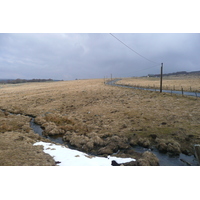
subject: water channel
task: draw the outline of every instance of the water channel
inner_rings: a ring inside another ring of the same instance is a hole
[[[139,153],[144,153],[145,151],[149,151],[155,154],[159,160],[160,167],[161,166],[198,166],[198,162],[196,158],[192,155],[190,156],[183,154],[181,154],[177,156],[172,156],[169,154],[161,153],[156,149],[151,150],[143,147],[138,146],[133,148],[134,150],[135,151]],[[43,130],[38,124],[34,123],[34,118],[32,118],[30,124],[31,127],[35,133],[39,134],[39,135],[48,139],[54,142],[61,144],[65,144],[65,142],[63,141],[61,136],[47,136],[47,137],[42,134]]]
[[[138,87],[123,85],[115,83],[120,80],[122,79],[116,79],[111,81],[110,81],[105,84],[115,86],[121,87],[130,88],[142,90],[146,90],[151,91],[160,92],[160,89],[145,88],[141,87]],[[187,92],[185,90],[183,94],[186,96],[189,96],[200,97],[200,93],[198,92]],[[166,93],[170,93],[175,94],[182,95],[182,91],[170,90],[162,90],[162,92]]]
[[[156,156],[159,160],[160,167],[161,166],[197,166],[199,165],[197,160],[194,155],[189,156],[181,153],[180,155],[171,155],[168,153],[160,153],[155,147],[153,150],[149,149],[139,146],[138,146],[134,148],[133,147],[134,151],[141,153],[144,153],[145,151],[149,151],[156,155]]]
[[[33,121],[36,119],[32,118],[31,117],[30,126],[36,134],[38,134],[42,137],[46,138],[52,141],[53,142],[61,144],[65,144],[66,143],[62,140],[62,136],[61,135],[53,136],[44,136],[43,134],[43,130],[40,125],[37,124]]]
[[[189,156],[184,154],[181,154],[177,156],[172,156],[168,154],[161,153],[155,148],[150,150],[150,149],[145,148],[138,146],[137,146],[132,149],[137,152],[142,153],[146,151],[150,151],[156,155],[159,160],[160,167],[161,166],[186,166],[190,165],[193,166],[197,166],[199,165],[197,160],[194,155]],[[53,142],[66,145],[66,143],[62,140],[62,136],[61,135],[55,136],[44,136],[43,134],[43,130],[40,125],[36,124],[35,122],[35,118],[32,116],[26,115],[29,116],[31,118],[30,122],[30,126],[36,134],[38,134],[42,137],[44,137],[52,141]],[[67,144],[68,147],[74,149],[69,145]],[[10,113],[9,111],[9,114],[14,115],[14,113]],[[2,109],[2,111],[6,111],[4,110]]]

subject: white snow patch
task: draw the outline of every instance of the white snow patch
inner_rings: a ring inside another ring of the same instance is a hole
[[[57,145],[50,143],[43,142],[39,141],[41,142],[37,142],[33,145],[40,145],[44,146],[44,152],[50,155],[54,158],[55,161],[59,161],[60,163],[57,164],[60,166],[111,166],[111,161],[114,160],[119,164],[128,162],[135,161],[135,159],[129,158],[123,158],[108,156],[107,158],[103,157],[101,157],[91,156],[85,153],[81,152],[77,150],[73,150],[61,145]]]

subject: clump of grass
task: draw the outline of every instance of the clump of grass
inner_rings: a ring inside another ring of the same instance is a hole
[[[62,129],[58,127],[60,126],[55,126],[57,125],[53,122],[47,122],[43,124],[42,123],[42,128],[43,126],[45,130],[44,131],[44,135],[56,135],[63,134],[66,132]]]
[[[138,158],[137,165],[142,166],[158,166],[159,164],[159,160],[156,156],[156,155],[151,152],[147,151],[145,151],[142,155],[142,156],[139,160]]]
[[[45,115],[44,119],[48,122],[53,122],[58,126],[60,126],[68,124],[74,125],[74,121],[71,119],[70,119],[66,116],[64,116],[60,114],[54,114],[50,113],[50,114]]]
[[[8,115],[6,116],[0,117],[0,132],[14,131],[29,132],[31,129],[29,125],[29,122],[30,118],[26,116],[18,115]]]
[[[35,122],[39,124],[45,129],[44,134],[48,135],[52,135],[63,134],[67,131],[71,131],[74,130],[74,121],[66,116],[64,116],[60,114],[49,113],[44,116],[38,116],[35,118]]]
[[[11,131],[13,127],[8,124],[5,122],[1,125],[0,126],[0,131],[3,133],[7,131]]]
[[[163,139],[156,139],[157,144],[158,142],[157,146],[158,150],[162,152],[170,152],[174,154],[180,154],[181,152],[181,145],[176,141],[172,139],[165,140]]]

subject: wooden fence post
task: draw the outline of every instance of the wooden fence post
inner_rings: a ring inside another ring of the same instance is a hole
[[[163,63],[161,63],[161,67],[160,80],[160,93],[162,93],[162,86],[163,72]]]
[[[196,99],[197,97],[197,91],[195,91]]]

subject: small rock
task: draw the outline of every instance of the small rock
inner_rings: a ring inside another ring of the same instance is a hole
[[[118,164],[114,159],[111,163],[112,166],[120,166],[122,164]]]

